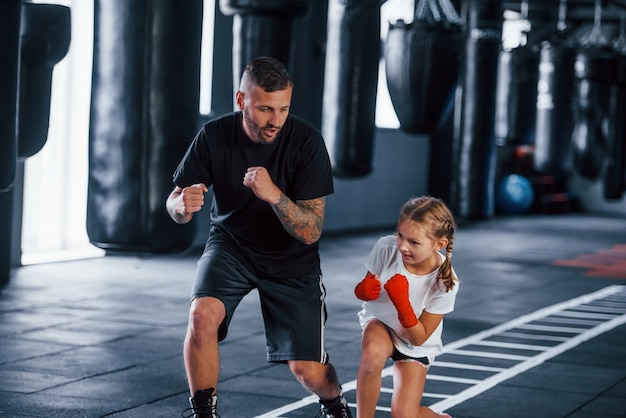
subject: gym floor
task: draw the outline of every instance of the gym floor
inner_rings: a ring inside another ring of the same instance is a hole
[[[444,351],[429,372],[424,402],[455,417],[626,417],[626,219],[577,213],[561,215],[531,215],[502,217],[459,224],[452,262],[462,282],[455,311],[444,318]],[[182,342],[186,326],[189,291],[200,249],[177,255],[109,255],[102,258],[27,266],[14,269],[10,283],[0,290],[0,417],[178,417],[189,404],[182,357]],[[228,338],[222,343],[218,411],[223,418],[282,417],[314,417],[319,408],[315,400],[293,378],[285,365],[266,363],[264,331],[255,292],[245,298],[234,318]],[[376,238],[393,230],[362,233],[325,235],[321,242],[322,265],[328,296],[327,348],[350,403],[354,405],[356,377],[360,353],[360,331],[356,315],[360,305],[352,290],[365,272],[363,264]],[[385,372],[377,417],[389,417],[390,396],[393,389],[389,368]]]

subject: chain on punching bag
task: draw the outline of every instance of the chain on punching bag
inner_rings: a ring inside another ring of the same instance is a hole
[[[375,111],[380,51],[380,0],[330,0],[328,14],[328,30],[322,122],[322,132],[326,142],[335,176],[349,178],[365,176],[373,170]]]
[[[166,252],[186,249],[193,241],[195,231],[192,223],[183,225],[174,223],[165,210],[164,203],[173,186],[171,176],[198,129],[199,80],[202,1],[170,2],[147,0],[129,2],[125,0],[95,0],[94,51],[91,105],[87,223],[87,231],[91,242],[101,248],[122,251]]]
[[[384,44],[385,66],[387,85],[395,112],[404,131],[416,134],[432,134],[438,127],[446,115],[446,111],[450,110],[458,80],[458,72],[461,44],[461,28],[460,19],[449,0],[420,0],[415,2],[414,22],[406,23],[401,20],[389,24],[387,37]]]

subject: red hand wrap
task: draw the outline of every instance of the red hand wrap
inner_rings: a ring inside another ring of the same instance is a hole
[[[354,291],[357,298],[364,301],[374,300],[378,298],[381,290],[381,286],[380,281],[376,279],[372,274],[368,274],[361,282],[357,284]]]
[[[398,318],[403,327],[408,328],[415,326],[419,322],[417,317],[414,312],[409,300],[408,289],[408,282],[405,276],[398,274],[396,274],[385,283],[384,287],[388,294],[398,313]]]

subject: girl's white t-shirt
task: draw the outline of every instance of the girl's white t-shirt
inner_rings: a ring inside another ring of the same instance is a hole
[[[390,328],[394,345],[399,352],[414,358],[427,357],[431,365],[436,355],[442,353],[443,345],[441,337],[443,328],[443,319],[428,340],[419,346],[413,345],[408,341],[404,327],[399,323],[397,311],[384,288],[384,284],[395,274],[401,274],[406,276],[409,286],[409,300],[418,319],[424,310],[434,314],[446,314],[453,311],[457,292],[459,286],[458,281],[450,291],[446,292],[444,285],[436,281],[438,269],[427,275],[423,276],[410,273],[404,266],[401,254],[397,246],[397,238],[394,234],[379,239],[373,248],[365,264],[368,271],[374,274],[378,274],[381,282],[381,292],[378,299],[371,301],[364,302],[358,316],[362,328],[370,320],[374,318],[378,319]],[[445,255],[440,254],[443,260]]]

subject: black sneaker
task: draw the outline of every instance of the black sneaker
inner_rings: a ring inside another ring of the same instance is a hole
[[[324,418],[353,418],[351,411],[348,406],[347,402],[343,396],[342,392],[338,397],[333,400],[329,401],[322,401],[321,398],[319,402],[321,406],[320,411],[317,416]]]
[[[216,411],[217,398],[214,388],[208,388],[210,389],[198,390],[194,393],[194,396],[189,398],[189,400],[191,407],[184,410],[180,417],[185,418],[220,418]]]

